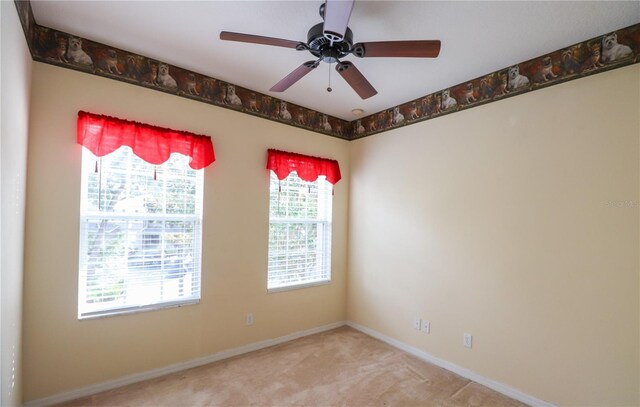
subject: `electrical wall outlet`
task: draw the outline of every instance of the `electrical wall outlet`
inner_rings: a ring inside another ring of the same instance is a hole
[[[246,325],[248,326],[253,325],[254,321],[254,318],[252,313],[247,313],[246,316]]]
[[[463,338],[463,345],[468,348],[472,348],[472,335],[468,333],[464,333]]]
[[[414,321],[414,325],[413,323],[414,329],[419,331],[421,328],[421,319],[419,318],[415,318]]]
[[[421,329],[423,333],[428,334],[430,333],[430,321],[426,320],[423,320],[422,323],[422,327]]]

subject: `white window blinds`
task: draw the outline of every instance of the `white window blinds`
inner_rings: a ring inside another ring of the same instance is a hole
[[[327,282],[331,280],[331,230],[332,208],[332,185],[326,181],[323,175],[314,182],[308,182],[301,180],[294,171],[280,182],[274,173],[270,171],[270,212],[268,266],[268,290],[272,291]]]
[[[195,171],[188,166],[189,157],[174,153],[168,161],[158,166],[151,165],[134,155],[129,147],[120,147],[117,151],[97,159],[88,149],[83,149],[81,201],[78,312],[80,318],[122,313],[197,302],[200,297],[203,171]]]

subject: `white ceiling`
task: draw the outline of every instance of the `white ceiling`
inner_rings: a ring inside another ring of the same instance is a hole
[[[166,62],[347,120],[353,120],[352,108],[362,108],[367,115],[599,35],[640,22],[640,1],[476,1],[356,1],[349,26],[354,33],[354,42],[420,39],[439,39],[443,42],[440,55],[437,59],[385,58],[362,59],[351,56],[344,58],[353,62],[379,92],[376,96],[362,101],[335,71],[331,69],[331,93],[326,92],[330,69],[324,63],[283,93],[269,92],[269,88],[302,63],[314,59],[308,52],[284,48],[218,40],[219,33],[223,30],[289,39],[306,42],[308,28],[322,21],[317,12],[322,0],[293,1],[32,1],[35,19],[39,24]]]

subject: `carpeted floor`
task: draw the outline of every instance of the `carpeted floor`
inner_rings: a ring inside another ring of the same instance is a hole
[[[302,338],[286,343],[215,363],[108,391],[67,403],[63,406],[356,406],[524,406],[520,403],[483,386],[423,361],[348,327],[342,327],[334,330]]]

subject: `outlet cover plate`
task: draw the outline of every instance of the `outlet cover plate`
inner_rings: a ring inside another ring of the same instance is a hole
[[[414,323],[413,325],[414,329],[419,331],[421,328],[421,320],[420,318],[416,318],[414,319]]]
[[[468,333],[464,333],[463,338],[463,345],[468,348],[472,348],[472,335]]]

